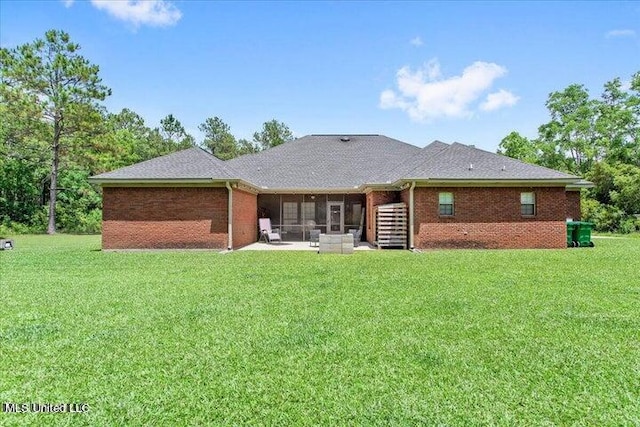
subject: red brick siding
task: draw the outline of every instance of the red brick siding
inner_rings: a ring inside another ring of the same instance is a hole
[[[379,205],[389,203],[393,203],[398,201],[398,192],[392,191],[372,191],[366,195],[366,239],[369,243],[373,244],[375,237],[374,222],[375,224],[374,215],[374,208]]]
[[[222,249],[227,247],[227,188],[196,187],[103,187],[103,222],[102,245],[103,249],[183,248],[218,248]]]
[[[414,246],[421,248],[564,248],[566,244],[565,216],[567,203],[564,188],[477,188],[415,188],[414,193],[415,214],[414,223]],[[454,196],[454,217],[441,217],[438,213],[438,192],[451,192]],[[536,196],[536,215],[532,217],[523,217],[520,213],[520,192],[534,192]]]
[[[409,208],[410,202],[409,197],[410,199],[410,189],[409,188],[402,190],[399,195],[400,201],[406,204],[407,208]]]
[[[257,196],[240,190],[233,190],[233,221],[233,249],[238,248],[257,241],[258,218],[257,217]]]
[[[567,206],[567,210],[566,217],[571,218],[576,221],[581,219],[581,204],[580,191],[567,191],[566,194]]]

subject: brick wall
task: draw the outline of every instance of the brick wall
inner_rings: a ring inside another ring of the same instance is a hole
[[[216,248],[223,249],[227,247],[227,189],[216,187],[103,187],[103,221],[102,244],[103,249],[181,248]]]
[[[575,221],[580,220],[581,216],[581,206],[580,191],[566,191],[567,209],[566,217],[571,218]]]
[[[258,220],[257,215],[257,195],[234,189],[233,194],[233,248],[235,249],[257,241]]]
[[[566,248],[566,228],[565,224],[567,204],[564,188],[557,188],[415,188],[414,193],[415,212],[414,225],[414,245],[420,248]],[[451,192],[454,196],[454,216],[449,217],[438,216],[438,192]],[[536,197],[536,216],[524,217],[520,214],[520,192],[534,192]]]
[[[394,191],[372,191],[366,195],[366,239],[369,243],[373,244],[375,237],[374,222],[375,224],[374,215],[375,217],[374,208],[377,206],[382,204],[398,202],[399,200],[399,193]]]

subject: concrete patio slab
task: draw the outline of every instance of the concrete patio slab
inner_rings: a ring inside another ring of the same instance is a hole
[[[309,242],[285,242],[287,241],[281,243],[277,242],[270,244],[262,242],[256,242],[236,250],[242,251],[251,250],[285,250],[308,251],[318,251],[318,246],[309,246]],[[354,247],[354,251],[361,251],[374,250],[376,249],[366,242],[361,242],[358,247]]]

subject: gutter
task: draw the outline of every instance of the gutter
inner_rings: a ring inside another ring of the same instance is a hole
[[[232,188],[228,181],[224,183],[228,191],[228,246],[227,250],[232,252],[233,248],[233,228],[232,224],[233,216],[233,193]]]
[[[409,210],[410,214],[409,225],[409,249],[413,251],[414,249],[414,215],[415,217],[414,210],[414,191],[416,184],[414,180],[410,186],[409,193]]]

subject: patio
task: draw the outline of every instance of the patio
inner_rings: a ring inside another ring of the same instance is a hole
[[[318,246],[309,246],[309,242],[301,241],[286,241],[281,243],[277,242],[271,244],[262,242],[253,243],[238,249],[239,251],[252,250],[258,251],[263,250],[283,250],[306,251],[318,251]],[[354,251],[363,251],[374,250],[376,249],[367,242],[360,242],[359,246],[354,247]]]

